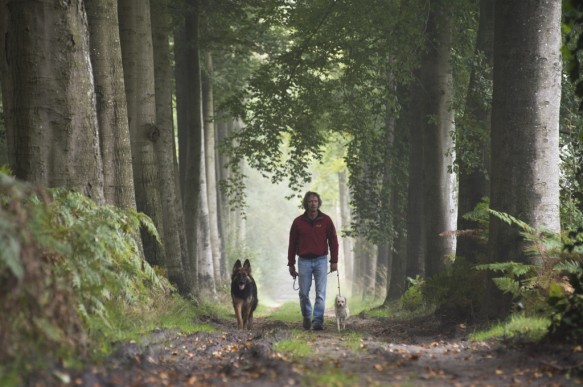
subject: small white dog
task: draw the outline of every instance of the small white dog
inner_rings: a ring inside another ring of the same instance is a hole
[[[340,295],[336,295],[335,302],[335,313],[337,322],[338,332],[341,328],[345,329],[346,320],[349,318],[349,310],[346,297]]]

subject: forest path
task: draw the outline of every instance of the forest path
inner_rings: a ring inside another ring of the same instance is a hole
[[[569,386],[583,383],[583,354],[577,345],[533,345],[514,342],[472,342],[465,339],[466,330],[459,326],[444,327],[432,318],[424,318],[411,321],[397,321],[384,318],[373,318],[362,314],[350,318],[346,331],[338,332],[334,320],[329,318],[324,331],[304,331],[300,323],[287,323],[266,318],[256,318],[252,331],[238,331],[234,320],[209,322],[217,329],[214,333],[202,332],[187,334],[174,331],[156,331],[145,337],[142,343],[125,343],[102,364],[89,367],[82,373],[72,376],[71,384],[87,386],[283,386],[287,385],[308,386],[416,386],[420,385],[443,386],[497,386],[504,385]],[[293,339],[301,341],[308,349],[307,353],[294,356],[275,350],[275,343]]]

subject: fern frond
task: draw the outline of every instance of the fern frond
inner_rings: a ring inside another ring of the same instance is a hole
[[[500,220],[510,225],[517,225],[522,231],[527,232],[531,234],[534,234],[536,230],[532,227],[526,223],[520,220],[509,214],[491,209],[489,209],[488,212]]]
[[[499,278],[494,278],[493,281],[499,289],[505,293],[509,293],[516,297],[520,295],[520,285],[519,281],[506,277],[501,277]]]
[[[0,269],[5,265],[10,271],[19,281],[23,279],[24,275],[24,271],[20,257],[20,243],[17,236],[18,234],[14,223],[7,221],[7,216],[0,209],[0,246],[3,246],[0,249]]]
[[[558,263],[553,268],[553,269],[560,272],[566,272],[571,274],[575,274],[579,273],[583,271],[583,265],[581,262],[573,260],[569,260]]]

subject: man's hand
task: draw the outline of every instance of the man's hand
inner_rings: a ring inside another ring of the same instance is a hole
[[[337,263],[331,263],[330,266],[330,272],[334,272],[337,271]]]
[[[296,270],[295,265],[291,266],[289,266],[289,272],[291,276],[295,279],[298,275],[298,274]]]

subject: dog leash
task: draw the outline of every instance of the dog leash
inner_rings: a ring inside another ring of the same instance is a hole
[[[299,289],[299,285],[296,289],[296,281],[298,276],[296,275],[294,278],[294,283],[293,281],[292,287],[294,291],[298,291]],[[341,295],[340,288],[339,270],[336,270],[338,283],[338,295]],[[327,275],[331,274],[333,272],[328,272]]]

